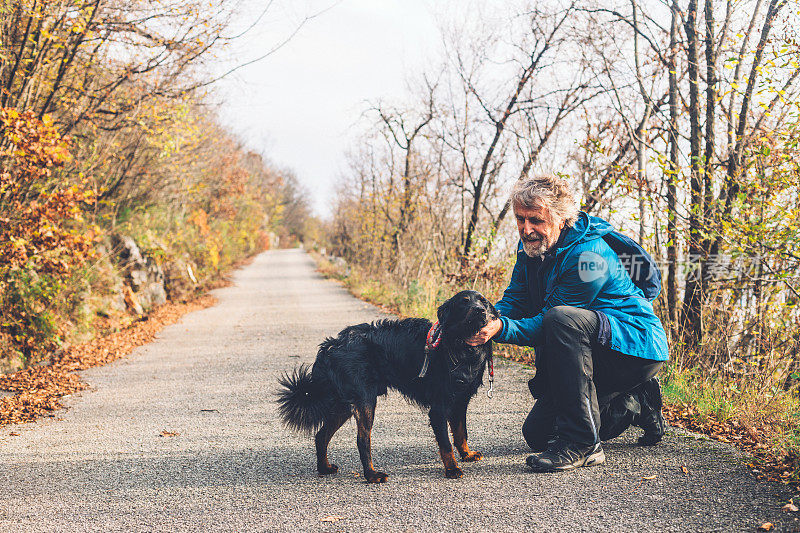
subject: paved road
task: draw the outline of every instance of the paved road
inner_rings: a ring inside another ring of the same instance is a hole
[[[317,275],[308,256],[297,250],[267,252],[234,275],[235,286],[216,291],[218,306],[193,313],[162,332],[157,340],[116,363],[83,373],[93,388],[69,399],[69,409],[40,422],[3,429],[0,438],[0,531],[283,531],[306,530],[352,531],[375,530],[441,531],[468,529],[479,531],[751,531],[768,520],[789,531],[798,523],[778,509],[789,497],[781,486],[754,482],[735,450],[672,431],[661,446],[647,450],[634,445],[636,434],[627,434],[606,445],[607,465],[561,474],[534,474],[525,470],[520,428],[530,402],[524,385],[528,371],[516,364],[497,363],[497,392],[491,401],[481,392],[470,407],[470,445],[485,454],[485,461],[463,465],[466,475],[462,480],[446,480],[425,415],[393,393],[379,401],[373,438],[375,465],[391,473],[387,485],[367,485],[361,476],[352,420],[334,438],[330,454],[341,470],[337,476],[319,478],[315,472],[311,439],[286,432],[277,421],[273,397],[278,373],[314,359],[316,344],[345,325],[377,318],[379,311],[349,296],[340,286]],[[178,434],[162,438],[162,430]]]

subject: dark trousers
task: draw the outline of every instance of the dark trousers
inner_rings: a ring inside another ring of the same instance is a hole
[[[548,440],[557,437],[585,446],[602,441],[601,413],[616,396],[627,392],[655,376],[663,363],[619,353],[596,342],[600,320],[593,311],[569,306],[556,306],[545,314],[543,323],[545,343],[536,354],[536,375],[529,385],[532,393],[537,399],[523,426],[523,436],[534,451],[543,451],[547,446]]]

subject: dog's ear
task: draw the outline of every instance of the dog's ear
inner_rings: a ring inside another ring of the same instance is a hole
[[[437,314],[438,322],[442,325],[447,324],[452,314],[453,302],[453,297],[443,303],[437,310]]]

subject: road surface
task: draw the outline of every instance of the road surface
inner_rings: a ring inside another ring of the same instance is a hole
[[[214,292],[220,304],[188,315],[162,331],[157,340],[112,364],[82,373],[92,388],[67,399],[68,409],[36,423],[3,428],[0,434],[0,531],[380,531],[753,531],[763,522],[774,522],[779,530],[794,530],[798,522],[779,508],[790,496],[784,486],[754,481],[740,455],[733,448],[672,430],[657,448],[636,447],[633,430],[606,445],[606,465],[558,474],[533,474],[525,468],[526,449],[519,430],[531,402],[525,384],[530,372],[519,364],[497,361],[495,398],[489,400],[482,389],[469,410],[470,446],[485,454],[482,462],[463,464],[464,479],[446,480],[426,415],[393,392],[379,400],[373,436],[373,456],[376,467],[391,474],[387,484],[369,485],[362,479],[352,419],[334,437],[329,456],[341,469],[335,477],[316,476],[312,439],[286,431],[277,420],[274,396],[277,376],[303,362],[313,361],[318,343],[344,326],[381,317],[379,310],[352,297],[339,285],[316,274],[312,260],[299,249],[266,252],[233,276],[234,285]]]

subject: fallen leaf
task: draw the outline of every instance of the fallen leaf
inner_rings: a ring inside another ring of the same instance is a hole
[[[684,465],[683,464],[680,468],[683,473],[688,475],[689,473],[689,472],[688,468]]]
[[[758,530],[763,531],[770,531],[774,528],[774,524],[770,523],[771,522],[767,522],[762,524],[762,525],[758,527]]]
[[[8,435],[14,437],[16,436],[19,436],[20,434],[16,432],[12,432]]]
[[[159,436],[164,437],[175,437],[179,435],[179,433],[177,432],[172,432],[164,430],[164,431],[161,432]]]
[[[640,479],[645,480],[652,480],[656,479],[657,475],[651,475],[649,476],[644,476]]]
[[[782,507],[782,510],[788,512],[798,512],[798,510],[800,510],[793,502],[789,502]]]
[[[345,519],[345,517],[337,515],[330,515],[320,519],[321,522],[336,522],[336,521]]]

